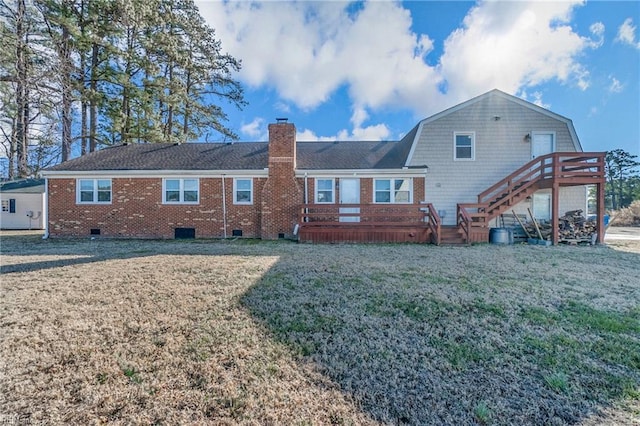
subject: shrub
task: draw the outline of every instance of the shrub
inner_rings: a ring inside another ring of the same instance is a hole
[[[613,220],[609,223],[618,226],[640,226],[640,200],[636,200],[629,206],[620,210],[611,212],[612,219]]]

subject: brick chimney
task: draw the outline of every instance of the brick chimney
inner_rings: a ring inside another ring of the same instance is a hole
[[[302,191],[295,178],[296,156],[296,131],[295,126],[284,119],[277,119],[278,123],[269,124],[268,178],[262,190],[261,235],[262,239],[292,238],[293,234],[293,229],[298,220],[300,206],[303,202]]]

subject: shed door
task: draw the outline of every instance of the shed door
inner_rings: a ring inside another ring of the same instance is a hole
[[[360,180],[351,178],[345,179],[339,179],[340,198],[340,204],[360,204]],[[360,213],[360,208],[350,207],[340,207],[339,212],[342,214],[351,214]],[[360,222],[360,217],[355,215],[353,216],[342,216],[338,219],[342,222]]]
[[[555,151],[555,134],[551,132],[532,132],[532,160],[540,156],[551,153]]]
[[[533,213],[535,218],[539,220],[550,220],[551,216],[551,194],[547,193],[534,193],[533,196]]]

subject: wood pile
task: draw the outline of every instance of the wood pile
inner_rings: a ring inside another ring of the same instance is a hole
[[[585,218],[582,210],[572,210],[567,212],[559,218],[559,242],[572,244],[583,243],[593,243],[597,234],[597,225],[595,221],[590,221]],[[552,240],[552,225],[549,221],[536,222],[543,240]],[[536,223],[532,222],[523,223],[525,231],[534,238],[539,238],[538,230],[536,228]]]
[[[566,242],[573,243],[586,242],[591,243],[595,241],[594,236],[597,236],[597,225],[596,221],[589,221],[582,215],[583,211],[581,210],[573,210],[565,213],[565,215],[559,218],[559,238],[560,242]]]

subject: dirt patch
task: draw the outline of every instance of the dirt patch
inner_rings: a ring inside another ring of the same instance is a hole
[[[38,235],[12,236],[2,235],[2,295],[0,357],[0,403],[3,413],[25,422],[66,423],[381,424],[631,424],[638,415],[640,392],[640,265],[638,255],[602,246],[591,247],[479,246],[457,248],[409,245],[303,245],[279,242],[41,240]]]
[[[613,226],[608,228],[605,237],[605,244],[617,250],[626,251],[634,253],[640,253],[640,227],[631,227]]]

